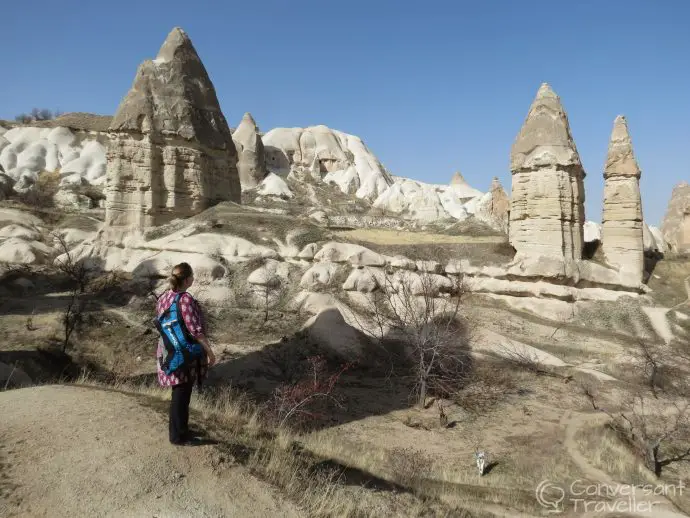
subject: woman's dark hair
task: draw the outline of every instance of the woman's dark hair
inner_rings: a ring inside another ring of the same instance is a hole
[[[184,262],[173,267],[171,276],[168,278],[170,286],[173,291],[179,291],[182,287],[184,283],[187,279],[193,275],[193,271],[191,267],[188,263]]]

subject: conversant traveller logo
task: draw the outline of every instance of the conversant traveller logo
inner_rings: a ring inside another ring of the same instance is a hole
[[[535,494],[537,502],[550,514],[555,514],[570,510],[576,513],[651,513],[655,506],[659,505],[668,497],[682,496],[686,488],[685,483],[681,480],[676,484],[645,484],[641,485],[593,483],[578,479],[567,485],[561,485],[548,480],[541,481],[536,487]]]

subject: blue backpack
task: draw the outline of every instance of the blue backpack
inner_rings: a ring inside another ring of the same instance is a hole
[[[188,370],[193,361],[200,362],[204,352],[203,347],[195,341],[188,331],[179,307],[179,299],[183,293],[177,293],[169,308],[158,317],[154,319],[154,323],[163,341],[165,354],[161,361],[161,369],[167,375],[176,374]]]

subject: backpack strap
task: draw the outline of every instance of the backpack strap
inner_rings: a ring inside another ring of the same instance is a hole
[[[173,304],[176,304],[176,308],[178,319],[181,329],[184,334],[185,338],[191,343],[197,343],[195,339],[191,334],[188,329],[180,308],[180,303],[181,297],[187,292],[181,292],[177,293],[173,301]]]

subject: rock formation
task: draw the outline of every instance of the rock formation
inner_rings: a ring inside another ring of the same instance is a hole
[[[312,176],[318,176],[325,182],[335,184],[346,194],[351,193],[358,197],[373,200],[387,189],[394,182],[389,173],[359,137],[331,129],[325,126],[315,126],[306,128],[274,128],[262,137],[265,148],[266,164],[268,171],[284,177],[290,174],[300,176],[302,170],[309,170]]]
[[[144,61],[139,68],[132,87],[121,103],[109,127],[111,137],[107,151],[106,226],[139,228],[160,225],[174,218],[192,216],[219,202],[229,200],[240,203],[240,187],[236,164],[237,154],[226,119],[222,113],[211,81],[190,40],[183,30],[175,27],[167,37],[156,59]]]
[[[497,177],[493,177],[490,191],[482,196],[477,203],[474,214],[476,218],[486,222],[492,227],[507,233],[508,231],[508,223],[510,208],[510,199],[501,184]]]
[[[626,119],[619,115],[615,120],[610,141],[604,174],[605,183],[604,190],[604,203],[602,221],[602,248],[606,261],[613,266],[630,272],[642,280],[644,268],[643,218],[639,182],[641,172],[634,155]]]
[[[264,146],[255,121],[250,113],[245,113],[241,122],[232,135],[238,154],[237,168],[238,168],[240,182],[243,190],[257,187],[261,181],[265,178],[267,173],[265,163]]]
[[[540,88],[519,134],[511,149],[512,197],[510,216],[510,242],[520,252],[577,259],[582,258],[584,213],[584,171],[570,131],[568,120],[559,98],[545,82]]]
[[[451,180],[450,185],[454,192],[460,199],[465,201],[482,195],[483,193],[474,188],[469,185],[460,172],[456,172],[453,176]]]
[[[690,185],[686,182],[682,182],[673,189],[671,198],[662,225],[661,230],[664,238],[669,245],[672,252],[679,253],[690,252]]]

